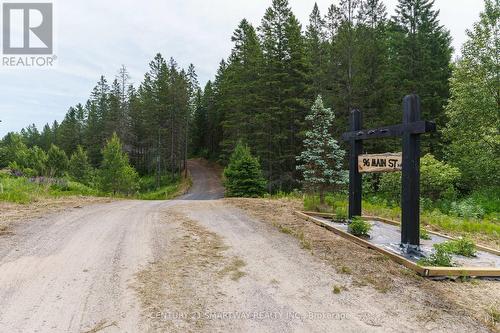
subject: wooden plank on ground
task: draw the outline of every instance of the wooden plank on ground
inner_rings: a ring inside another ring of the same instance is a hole
[[[350,240],[359,245],[376,251],[387,256],[396,262],[408,268],[413,270],[419,274],[426,277],[435,277],[448,276],[452,277],[463,276],[490,277],[500,277],[500,268],[484,267],[433,267],[421,266],[401,256],[378,246],[344,231],[334,227],[327,223],[313,216],[316,212],[310,215],[305,212],[295,211],[296,215],[312,222],[333,232],[342,237]],[[329,216],[333,216],[333,214],[329,214]]]
[[[362,215],[362,218],[366,220],[373,220],[397,226],[399,226],[402,224],[398,221],[392,220],[375,216]],[[480,244],[476,244],[476,249],[500,256],[500,250],[494,249]],[[336,214],[328,213],[321,213],[308,211],[304,211],[305,214],[310,215],[324,217],[334,218]],[[430,230],[425,229],[428,233],[434,235],[451,240],[457,240],[457,238],[437,232]]]

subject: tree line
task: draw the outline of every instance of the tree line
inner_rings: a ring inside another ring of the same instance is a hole
[[[142,83],[136,88],[131,84],[127,69],[123,66],[114,80],[109,84],[105,77],[101,77],[86,103],[70,107],[61,123],[55,121],[51,124],[46,124],[40,132],[33,124],[21,130],[19,134],[10,133],[2,140],[3,146],[12,146],[21,138],[28,148],[36,147],[42,151],[49,152],[52,146],[60,147],[67,156],[71,156],[82,147],[88,155],[91,166],[97,168],[103,163],[103,147],[115,132],[133,167],[142,175],[155,174],[159,177],[166,174],[177,175],[184,169],[187,157],[187,149],[189,137],[188,132],[189,121],[192,116],[195,93],[198,89],[197,78],[193,64],[186,70],[180,68],[172,58],[168,62],[158,53],[149,65],[150,69],[145,75]],[[0,160],[4,167],[15,158],[11,156],[5,156],[8,150],[4,150],[4,156]]]
[[[132,85],[126,68],[122,67],[111,84],[102,76],[86,103],[71,107],[61,123],[48,124],[40,131],[32,124],[18,134],[10,133],[0,142],[0,147],[9,147],[18,135],[28,147],[36,147],[47,152],[56,144],[70,157],[81,146],[88,154],[90,164],[95,167],[102,165],[102,147],[115,132],[133,167],[142,175],[175,175],[184,170],[187,156],[200,156],[227,163],[239,141],[258,157],[269,191],[288,191],[299,186],[303,176],[297,158],[308,148],[304,144],[316,127],[305,119],[318,95],[336,118],[329,134],[336,139],[347,129],[350,110],[357,108],[363,111],[364,127],[369,128],[400,123],[402,116],[402,98],[409,93],[417,93],[422,99],[423,119],[436,121],[439,131],[422,140],[422,154],[429,154],[460,169],[462,176],[458,184],[464,191],[499,183],[498,165],[500,116],[500,70],[498,56],[498,21],[500,10],[498,1],[485,0],[485,10],[478,21],[468,33],[468,40],[463,47],[461,58],[452,63],[451,33],[439,23],[439,13],[432,0],[399,0],[394,16],[389,17],[382,0],[341,0],[322,14],[314,4],[307,27],[303,28],[291,9],[287,0],[273,0],[257,28],[243,18],[232,36],[233,47],[229,56],[221,61],[215,77],[200,89],[193,64],[186,70],[180,68],[172,58],[168,62],[159,54],[149,63],[149,69],[138,88]],[[365,144],[366,153],[400,152],[400,141],[395,139],[371,140]],[[5,155],[8,149],[0,149],[0,167],[5,167],[11,159]]]
[[[381,0],[341,0],[338,5],[331,5],[324,16],[315,4],[305,31],[293,13],[287,0],[274,0],[266,12],[259,27],[255,28],[247,20],[243,19],[231,37],[234,45],[230,56],[221,62],[215,79],[207,83],[203,91],[198,93],[192,134],[195,153],[226,162],[237,142],[243,139],[260,159],[270,191],[289,190],[297,186],[299,177],[296,158],[301,152],[306,128],[305,118],[317,96],[322,95],[325,104],[332,108],[338,120],[334,130],[337,139],[347,128],[350,109],[360,108],[364,115],[364,124],[367,128],[400,123],[402,118],[401,101],[406,94],[417,93],[422,98],[423,118],[436,121],[439,128],[443,128],[446,122],[444,107],[449,96],[452,51],[449,31],[439,24],[438,13],[431,0],[399,0],[395,16],[388,18],[386,8]],[[441,158],[443,154],[443,136],[439,133],[423,141],[423,151]],[[366,150],[372,152],[400,151],[400,143],[394,139],[367,143]]]

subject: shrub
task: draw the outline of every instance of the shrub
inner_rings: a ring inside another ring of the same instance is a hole
[[[473,192],[470,196],[471,200],[478,206],[479,206],[484,210],[486,214],[496,213],[497,215],[500,211],[500,187],[498,186],[496,187],[484,188]]]
[[[420,259],[417,263],[418,264],[422,266],[426,266],[447,267],[451,267],[454,265],[452,259],[451,254],[441,247],[435,247],[435,250],[429,257]]]
[[[266,183],[262,175],[259,160],[251,155],[249,147],[239,142],[231,156],[228,166],[224,170],[224,184],[226,191],[226,195],[230,197],[257,197],[262,196],[265,192]]]
[[[111,138],[107,143],[105,147],[102,151],[103,159],[101,167],[99,171],[99,187],[105,192],[129,194],[135,192],[138,188],[138,175],[134,168],[129,165],[128,157],[122,150],[122,146],[118,137],[115,132]]]
[[[46,174],[48,158],[48,156],[45,152],[45,151],[40,148],[36,146],[31,148],[30,147],[28,154],[28,168],[32,169],[34,173],[35,176],[41,176]]]
[[[68,164],[69,162],[66,153],[58,147],[52,144],[48,152],[47,165],[48,177],[62,177],[68,169]]]
[[[455,187],[461,175],[459,170],[434,158],[432,155],[428,154],[421,159],[420,168],[421,179],[420,184],[422,196],[434,200],[445,198],[452,199],[455,195]],[[380,191],[393,200],[398,201],[400,200],[401,192],[401,173],[386,173],[381,176],[380,183]]]
[[[449,213],[460,217],[469,218],[474,218],[478,219],[483,218],[485,214],[485,210],[474,202],[472,198],[467,198],[458,202],[452,202]]]
[[[69,162],[69,173],[72,178],[77,181],[84,184],[88,185],[92,179],[93,169],[89,161],[87,153],[81,146],[78,146],[76,151],[72,155]]]
[[[368,237],[372,227],[370,223],[365,221],[360,217],[354,217],[350,223],[348,228],[350,233],[351,233],[356,236],[361,237]]]
[[[16,162],[19,166],[23,167],[27,159],[28,153],[28,149],[20,135],[15,133],[10,133],[3,139],[3,147],[1,150],[1,154],[0,167],[5,167],[11,163]]]
[[[468,257],[474,257],[476,254],[476,245],[471,239],[467,238],[461,238],[461,239],[449,241],[442,243],[434,245],[434,248],[443,250],[451,254],[461,255]]]

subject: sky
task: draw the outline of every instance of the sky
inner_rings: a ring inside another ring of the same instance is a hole
[[[203,84],[214,77],[220,61],[228,56],[232,47],[231,36],[241,19],[245,18],[258,27],[266,9],[271,4],[271,0],[106,0],[54,0],[54,18],[56,67],[52,68],[37,69],[33,68],[5,68],[0,65],[0,138],[10,131],[18,131],[33,122],[40,130],[46,122],[62,121],[68,108],[78,103],[84,103],[101,75],[105,75],[109,82],[113,80],[122,64],[128,68],[133,84],[139,85],[150,61],[158,51],[167,59],[172,57],[185,69],[191,62],[195,65],[199,80]],[[484,7],[482,0],[435,0],[435,7],[440,10],[439,20],[451,33],[456,56],[466,38],[466,29],[470,29]],[[288,0],[295,14],[305,27],[315,0]],[[390,16],[393,14],[398,0],[384,0]],[[317,0],[320,10],[325,14],[332,0]],[[0,0],[0,2],[14,2],[18,0]]]

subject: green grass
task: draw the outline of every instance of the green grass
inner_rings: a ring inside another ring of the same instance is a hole
[[[160,187],[161,188],[156,188],[156,178],[152,176],[141,177],[140,186],[140,192],[136,196],[137,199],[144,200],[167,200],[172,199],[178,196],[183,194],[192,184],[191,178],[174,177],[166,176],[161,177],[160,184],[167,184]]]
[[[492,238],[496,238],[500,237],[500,222],[497,218],[498,214],[491,211],[492,207],[489,207],[488,213],[483,219],[461,217],[445,214],[436,208],[429,210],[424,209],[421,213],[421,224],[434,226],[441,230],[459,233],[480,234],[486,235]],[[375,197],[368,197],[363,202],[363,213],[367,215],[377,216],[393,220],[400,221],[401,214],[401,210],[399,206],[393,205],[385,200]],[[346,210],[348,205],[347,195],[343,194],[328,194],[325,202],[335,210]],[[319,199],[317,196],[307,195],[304,199],[304,210],[313,211],[317,210]]]
[[[21,204],[27,204],[43,198],[57,198],[71,196],[92,196],[101,197],[112,196],[111,194],[102,192],[98,190],[77,182],[67,180],[63,180],[60,184],[37,184],[30,182],[26,177],[14,177],[4,174],[0,174],[0,201],[11,202]],[[191,185],[191,178],[185,179],[180,177],[172,178],[162,178],[161,183],[166,184],[158,189],[154,189],[154,177],[141,178],[141,188],[140,192],[127,198],[134,198],[144,200],[168,200],[184,193]],[[124,197],[117,194],[115,197]]]
[[[4,201],[22,204],[25,204],[34,201],[38,197],[48,192],[46,188],[30,183],[26,178],[20,178],[0,177],[0,201]]]
[[[18,178],[8,177],[2,177],[0,180],[0,201],[4,201],[22,204],[26,204],[35,201],[40,198],[47,197],[59,197],[79,195],[86,196],[99,196],[99,192],[80,183],[69,181],[64,185],[50,185],[48,184],[42,185],[29,182],[27,178],[22,177]]]
[[[137,194],[137,198],[141,200],[167,200],[176,197],[179,191],[180,183],[180,181],[177,181],[176,183],[169,185],[161,187],[159,189],[144,193]]]

